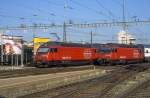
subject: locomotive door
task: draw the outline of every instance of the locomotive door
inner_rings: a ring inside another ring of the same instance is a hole
[[[57,57],[56,53],[57,55],[57,48],[52,48],[50,49],[51,53],[51,58],[53,63],[56,59]]]

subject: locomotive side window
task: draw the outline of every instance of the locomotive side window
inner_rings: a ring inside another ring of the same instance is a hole
[[[95,53],[99,53],[99,50],[97,49],[95,49]]]
[[[54,52],[57,52],[57,48],[54,48]]]
[[[52,52],[54,53],[58,51],[57,48],[52,48],[51,47],[50,52]]]
[[[39,47],[38,52],[44,52],[42,53],[47,52],[48,52],[49,48],[48,48],[42,47],[44,48],[40,48]]]
[[[112,52],[117,52],[117,48],[112,48]]]
[[[142,50],[140,48],[139,52],[142,53]]]
[[[117,52],[117,49],[115,47],[114,52]]]
[[[146,49],[146,53],[149,53],[148,49],[147,51]]]
[[[100,48],[100,52],[103,53],[111,53],[112,51],[112,49],[110,48],[104,47],[106,48]]]
[[[49,52],[53,52],[53,50],[54,49],[50,48]]]

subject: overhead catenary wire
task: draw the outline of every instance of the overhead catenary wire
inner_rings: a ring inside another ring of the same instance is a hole
[[[100,11],[98,11],[92,8],[78,2],[74,0],[70,0],[71,2],[83,8],[85,8],[92,12],[93,12],[99,15],[104,16],[110,19],[110,16],[109,16],[104,13]]]
[[[15,19],[20,20],[24,20],[25,21],[26,19],[26,23],[28,20],[30,23],[33,18],[26,17],[22,16],[24,17],[20,16],[15,16],[3,14],[0,14],[0,17],[4,18],[8,18],[15,21],[17,20]],[[45,20],[46,22],[46,19],[40,18],[37,19],[40,20]]]
[[[64,4],[57,3],[53,2],[50,0],[43,0],[49,3],[50,4],[58,6],[64,6]]]
[[[23,17],[14,16],[2,14],[0,14],[0,17],[7,18],[11,18],[15,19],[13,18],[20,19],[27,19]]]
[[[8,15],[8,16],[6,15],[7,17],[9,17],[9,18],[13,18],[13,19],[21,19],[21,18],[26,20],[26,19],[29,19],[29,18],[24,18],[24,17],[15,17],[15,16],[10,16]],[[40,12],[43,13],[43,11],[41,11],[45,9],[37,8],[37,9],[36,8],[32,8],[35,9],[35,10]],[[46,11],[44,13],[50,13]],[[94,9],[95,11],[98,11]],[[2,16],[2,17],[5,17],[5,16]],[[89,28],[88,26],[87,28]],[[86,29],[85,27],[84,29]],[[53,3],[52,3],[53,4]],[[88,7],[88,6],[87,7]],[[85,7],[84,7],[85,8]],[[91,8],[91,7],[90,8]],[[30,9],[30,8],[29,8]],[[93,9],[93,8],[92,8]],[[92,11],[92,10],[91,10]],[[36,15],[36,14],[35,14]],[[85,24],[86,25],[86,24]],[[113,26],[113,25],[112,25]],[[98,27],[98,26],[97,26]],[[100,27],[100,26],[99,26]]]
[[[119,0],[111,0],[120,6],[121,8],[123,6],[123,2],[122,4]]]
[[[130,9],[130,11],[126,8],[127,14],[130,15],[130,17],[132,18],[132,17],[136,16],[136,13],[135,13],[136,12]],[[118,0],[112,0],[115,4],[119,5],[120,8],[122,8],[123,5],[123,3]],[[131,10],[132,14],[130,13]],[[132,15],[132,14],[134,14]]]
[[[32,17],[34,17],[34,19],[43,20],[43,21],[47,21],[50,19],[46,18],[48,19],[42,17],[38,17],[41,15],[41,13],[49,14],[51,16],[56,16],[56,14],[51,11],[47,11],[38,7],[39,8],[32,7],[26,4],[20,3],[22,4],[13,3],[18,6],[18,5],[23,8],[26,9],[30,10],[28,11],[32,11],[35,13],[30,12],[33,14],[31,15],[27,15],[30,16],[30,20],[32,20]],[[38,13],[36,12],[40,12],[40,15]],[[25,16],[24,15],[24,17],[25,17]],[[31,22],[32,21],[30,21],[30,22]]]
[[[80,41],[82,41],[83,42],[83,40],[88,40],[86,42],[90,43],[91,39],[90,39],[91,33],[90,30],[84,31],[83,30],[79,30],[79,29],[72,29],[72,28],[68,28],[68,32],[72,32],[67,36],[70,37],[70,39],[72,39],[73,40],[73,38],[75,38],[75,40],[79,40],[80,39]],[[99,42],[99,39],[103,39],[103,37],[107,37],[107,35],[104,35],[104,34],[98,34],[98,32],[93,32],[93,37],[95,38],[93,40],[94,42]],[[78,39],[76,39],[77,37]],[[82,33],[81,33],[82,32]],[[70,36],[71,36],[71,37]]]
[[[26,19],[26,23],[28,20],[30,23],[33,18],[29,17],[31,18],[27,17],[23,16],[24,17],[19,16],[21,17],[17,16],[15,16],[3,14],[0,14],[0,17],[7,18],[14,20],[16,19],[19,20],[24,20],[25,21]],[[48,19],[44,18],[36,18],[36,19],[44,21],[48,21]]]
[[[68,30],[70,30],[71,31],[72,30],[72,31],[75,31],[75,33],[73,33],[79,35],[89,36],[89,35],[87,35],[87,33],[89,33],[91,30],[83,31],[83,30],[79,30],[79,29],[68,28]],[[107,37],[107,35],[104,35],[104,34],[99,34],[99,32],[93,32],[95,36],[96,35],[96,37],[100,37],[101,36],[101,37],[104,37],[104,36]],[[82,32],[82,33],[81,33]],[[86,35],[85,35],[86,34]]]
[[[112,13],[112,11],[105,7],[99,0],[95,0],[100,7],[101,7],[108,12],[109,15],[113,17],[111,18],[113,18],[117,17]]]

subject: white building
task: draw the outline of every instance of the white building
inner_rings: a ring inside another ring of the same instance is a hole
[[[136,43],[136,39],[130,34],[128,32],[122,31],[118,33],[118,43],[123,44],[135,44]]]

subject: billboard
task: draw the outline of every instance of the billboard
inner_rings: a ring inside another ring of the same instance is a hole
[[[3,45],[3,49],[4,55],[10,55],[14,54],[21,55],[22,53],[22,37],[20,36],[14,36],[2,35],[1,39],[2,38],[2,40],[1,40]]]
[[[37,50],[40,46],[40,45],[49,41],[51,40],[48,38],[40,38],[38,37],[33,39],[34,45],[34,53],[35,55]]]

